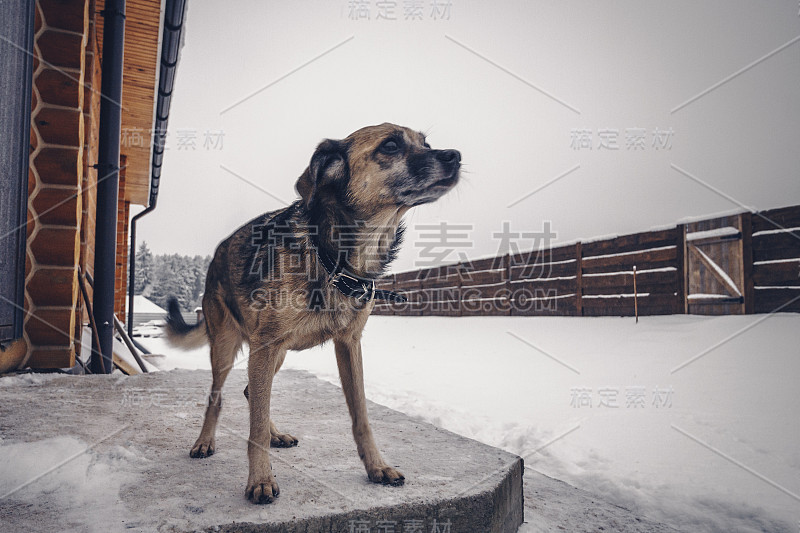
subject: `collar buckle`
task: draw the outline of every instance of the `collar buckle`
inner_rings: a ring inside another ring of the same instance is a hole
[[[358,301],[371,302],[375,297],[375,280],[371,280],[371,283],[362,283],[363,294],[357,297]]]

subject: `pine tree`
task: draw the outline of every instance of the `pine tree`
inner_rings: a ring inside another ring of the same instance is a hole
[[[138,295],[143,293],[153,282],[153,275],[154,261],[153,256],[145,241],[142,241],[138,250],[136,253],[135,272],[134,294]]]
[[[207,271],[207,264],[205,258],[198,255],[192,259],[192,267],[194,275],[194,285],[192,293],[192,303],[193,309],[202,305],[202,296],[204,292],[205,284],[205,279]]]
[[[175,297],[183,311],[190,311],[201,305],[207,271],[211,260],[211,256],[201,257],[182,256],[177,254],[152,256],[147,249],[149,271],[147,283],[143,288],[147,290],[147,297],[161,307],[166,308],[167,299]],[[145,254],[137,254],[137,272],[139,272],[138,257]],[[138,275],[136,286],[139,286]]]

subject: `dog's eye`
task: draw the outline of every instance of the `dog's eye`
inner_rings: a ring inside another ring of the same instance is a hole
[[[397,142],[393,140],[386,140],[381,146],[381,152],[388,154],[393,154],[399,151],[399,146]]]

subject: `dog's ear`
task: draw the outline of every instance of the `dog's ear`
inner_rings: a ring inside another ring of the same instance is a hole
[[[312,157],[309,166],[297,181],[295,187],[307,208],[311,206],[317,196],[317,191],[329,184],[346,180],[349,173],[347,158],[347,148],[344,142],[329,139],[320,143]]]

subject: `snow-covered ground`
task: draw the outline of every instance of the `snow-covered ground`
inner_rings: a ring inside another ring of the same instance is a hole
[[[632,318],[506,317],[371,317],[363,337],[367,396],[374,401],[483,442],[525,456],[526,466],[591,492],[651,520],[664,522],[683,531],[798,531],[800,516],[800,417],[797,412],[800,371],[800,314],[712,317],[690,316],[642,317],[637,325]],[[339,384],[333,348],[330,344],[304,352],[288,354],[285,367],[309,370],[321,378]],[[184,353],[168,347],[163,338],[149,337],[138,340],[163,356],[151,360],[162,368],[209,368],[207,348]],[[534,511],[528,508],[522,531],[537,531]],[[246,357],[240,356],[237,365],[246,366]]]
[[[166,314],[166,310],[162,308],[144,296],[142,295],[135,295],[134,298],[135,313],[162,313]],[[129,309],[129,298],[126,296],[125,309]]]

